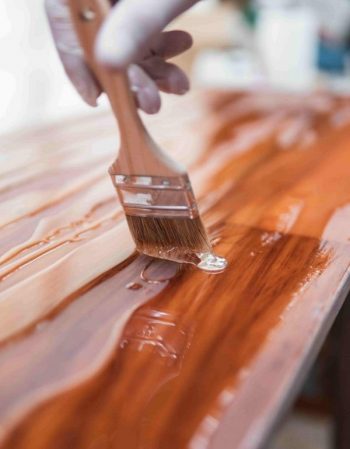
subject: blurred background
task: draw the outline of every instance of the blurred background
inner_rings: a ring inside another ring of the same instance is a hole
[[[271,85],[278,89],[297,90],[317,89],[323,87],[344,91],[350,90],[350,64],[349,54],[350,32],[350,0],[203,0],[189,13],[182,16],[174,26],[190,30],[194,35],[196,44],[193,49],[181,58],[180,64],[191,74],[193,85],[232,87],[248,87],[252,85]],[[68,82],[54,50],[44,12],[43,0],[0,0],[0,53],[2,57],[0,68],[0,133],[23,127],[28,127],[69,116],[92,113],[83,103]]]
[[[230,88],[266,87],[281,90],[300,92],[318,89],[329,89],[345,93],[350,91],[350,0],[225,0],[204,0],[187,14],[179,18],[173,27],[186,29],[194,34],[195,46],[176,61],[190,74],[193,86],[204,86]],[[0,0],[0,134],[34,126],[39,126],[68,117],[95,113],[92,109],[85,105],[73,89],[65,75],[55,51],[47,24],[42,0]],[[331,447],[333,427],[329,402],[330,393],[327,379],[331,378],[329,360],[332,353],[332,335],[328,340],[294,408],[287,418],[271,447],[275,449],[327,449]]]

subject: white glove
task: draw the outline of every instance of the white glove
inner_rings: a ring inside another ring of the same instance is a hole
[[[96,42],[96,56],[98,61],[112,69],[127,68],[130,82],[138,106],[148,113],[155,113],[159,111],[161,103],[159,91],[182,95],[189,90],[189,80],[182,70],[174,64],[169,64],[166,60],[183,52],[190,48],[192,44],[192,37],[185,31],[175,31],[163,32],[163,30],[173,19],[196,3],[199,0],[123,0],[114,6],[102,27]],[[84,100],[91,106],[96,106],[101,90],[86,64],[71,21],[67,0],[45,0],[46,9],[55,43],[68,76]]]

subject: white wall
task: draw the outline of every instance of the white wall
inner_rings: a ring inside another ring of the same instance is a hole
[[[45,0],[0,0],[0,134],[21,127],[54,120],[60,117],[88,111],[88,107],[84,105],[67,80],[53,46],[46,19],[43,4]]]

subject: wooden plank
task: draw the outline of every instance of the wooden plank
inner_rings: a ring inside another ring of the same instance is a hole
[[[114,192],[105,171],[115,152],[114,129],[111,117],[102,114],[82,122],[4,139],[6,162],[1,169],[5,180],[1,194],[0,260],[0,449],[89,449],[126,448],[257,449],[266,442],[281,413],[289,403],[329,329],[349,289],[350,237],[350,182],[347,170],[350,160],[350,100],[321,93],[303,97],[257,92],[248,93],[206,92],[170,104],[162,117],[147,120],[160,142],[179,159],[188,164],[204,217],[217,252],[229,259],[229,268],[221,275],[209,275],[184,266],[137,256]],[[19,170],[14,169],[22,154],[27,158]]]

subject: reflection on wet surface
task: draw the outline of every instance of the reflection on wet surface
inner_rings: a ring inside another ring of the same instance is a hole
[[[189,343],[188,332],[178,326],[176,317],[166,312],[159,310],[148,309],[144,308],[133,315],[121,337],[120,348],[138,352],[148,351],[164,359],[167,365],[172,365],[180,362]]]
[[[290,311],[298,308],[310,291],[317,297],[319,285],[327,285],[322,291],[323,304],[336,292],[349,265],[350,257],[347,250],[348,206],[350,202],[348,100],[321,94],[303,98],[255,94],[248,95],[219,94],[207,97],[205,116],[196,123],[204,147],[192,167],[194,185],[215,252],[225,257],[229,263],[226,271],[213,276],[191,267],[136,255],[128,242],[126,255],[116,267],[111,266],[80,291],[61,298],[56,309],[47,314],[45,301],[40,302],[34,326],[1,347],[0,368],[0,419],[9,436],[0,449],[26,449],[26,442],[33,435],[40,435],[41,448],[74,449],[184,449],[200,443],[206,447],[227,407],[232,403],[237,385],[252,374],[252,364],[271,332],[284,325]],[[24,268],[3,281],[5,292],[22,276],[29,280],[77,249],[94,264],[95,256],[83,248],[123,222],[105,186],[91,200],[94,189],[90,186],[87,194],[68,199],[61,208],[43,210],[37,216],[24,219],[0,234],[11,250],[2,259],[0,269],[9,269],[13,263],[28,261]],[[71,272],[67,269],[55,281],[56,290],[69,280]],[[51,217],[44,230],[31,240],[31,236],[45,217]],[[323,314],[321,306],[308,311],[311,316]],[[115,238],[115,252],[123,248],[124,241]],[[30,223],[30,232],[21,236],[23,223]],[[50,246],[68,241],[69,249]],[[50,253],[40,260],[35,258],[48,249]],[[45,431],[49,419],[51,431]]]
[[[174,262],[169,261],[165,262],[158,260],[150,258],[149,262],[145,265],[144,269],[140,272],[140,279],[147,284],[161,284],[171,280],[179,274],[181,270],[181,264]]]
[[[146,447],[152,449],[185,447],[209,412],[214,419],[220,419],[222,409],[218,400],[222,392],[232,388],[255,353],[271,328],[279,323],[282,312],[294,296],[296,302],[304,290],[313,286],[335,256],[331,247],[313,240],[282,236],[276,238],[275,234],[243,227],[231,226],[224,229],[220,249],[230,262],[227,274],[209,276],[192,269],[178,270],[177,264],[138,258],[125,269],[132,283],[147,266],[153,279],[160,279],[166,273],[173,280],[152,284],[145,284],[145,288],[133,291],[119,288],[126,283],[118,280],[119,272],[84,295],[80,301],[72,303],[37,334],[0,353],[0,363],[16,358],[19,350],[22,354],[26,346],[40,348],[40,342],[52,335],[61,335],[48,355],[44,347],[36,353],[35,365],[32,356],[26,356],[22,362],[36,372],[37,395],[45,385],[53,384],[53,379],[59,375],[61,364],[68,387],[70,376],[82,375],[101,351],[101,343],[112,330],[118,317],[124,316],[119,307],[130,307],[130,301],[148,302],[134,313],[124,328],[117,353],[108,352],[109,368],[87,383],[94,399],[81,427],[91,440],[101,437],[99,427],[94,425],[96,406],[106,421],[103,433],[106,438],[106,448],[120,444],[131,449]],[[0,374],[1,385],[9,385],[1,401],[3,414],[13,401],[15,392],[18,402],[21,383],[24,392],[28,390],[28,376],[23,372],[17,380],[16,388],[11,387],[11,376],[7,379]],[[84,388],[78,390],[73,400],[64,406],[68,418],[85,399]],[[61,406],[57,397],[53,402],[39,409],[33,421],[39,425],[47,412]],[[73,358],[67,359],[65,355],[73,339],[75,343],[75,353],[84,361],[78,371]],[[55,367],[41,372],[35,366]],[[104,330],[96,339],[96,329]],[[256,256],[251,259],[250,250],[254,251]],[[76,345],[80,340],[85,342],[83,346]]]

